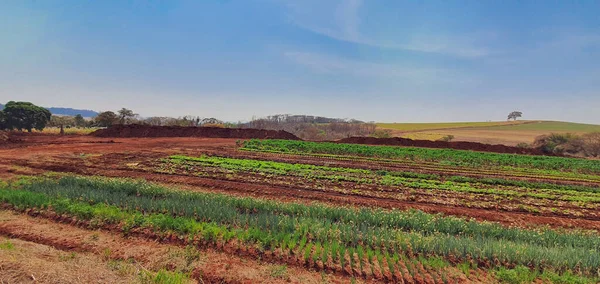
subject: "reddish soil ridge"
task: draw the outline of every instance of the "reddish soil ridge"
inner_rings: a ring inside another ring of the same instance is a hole
[[[522,148],[503,145],[486,144],[474,142],[466,142],[462,141],[452,142],[441,141],[419,140],[415,140],[397,137],[387,138],[361,137],[348,137],[335,142],[342,143],[357,144],[380,145],[405,146],[410,147],[437,148],[444,148],[462,150],[469,150],[487,152],[518,154],[541,155],[556,156],[553,154],[544,153],[541,149],[535,148]]]
[[[119,137],[123,138],[130,137],[193,137],[216,138],[263,139],[274,139],[301,140],[290,132],[282,131],[256,129],[244,128],[246,129],[236,128],[204,127],[159,126],[135,125],[118,125],[103,129],[97,130],[89,135],[99,137]]]

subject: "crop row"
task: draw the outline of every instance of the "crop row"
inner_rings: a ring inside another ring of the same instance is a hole
[[[207,157],[189,157],[188,156],[170,156],[170,162],[212,167],[217,167],[233,171],[257,172],[275,175],[288,176],[298,176],[307,179],[323,179],[335,181],[342,181],[383,186],[398,186],[409,188],[432,190],[442,190],[458,192],[496,195],[506,197],[527,197],[541,199],[572,201],[587,203],[600,203],[600,189],[592,187],[556,185],[548,184],[548,189],[539,184],[531,182],[510,181],[495,179],[478,179],[455,176],[440,181],[440,176],[407,172],[383,171],[373,171],[364,169],[318,166],[307,164],[294,164],[270,161],[228,158],[215,156]],[[525,190],[519,187],[524,185],[538,186],[535,188],[529,188]]]
[[[329,166],[369,169],[382,173],[389,172],[401,173],[401,176],[427,179],[460,181],[496,185],[501,185],[534,188],[559,189],[600,193],[600,183],[596,184],[596,180],[600,181],[600,176],[546,170],[524,169],[532,172],[528,174],[521,172],[515,172],[515,168],[508,167],[504,170],[488,170],[480,168],[475,169],[462,167],[449,167],[425,163],[420,163],[403,161],[400,163],[396,160],[350,156],[344,156],[324,154],[290,154],[263,152],[256,150],[247,151],[256,153],[236,155],[244,159],[270,160],[287,163],[318,164]],[[578,182],[587,182],[587,185],[579,185]],[[348,161],[365,163],[347,163]]]
[[[275,157],[277,160],[282,158],[287,159],[301,157],[317,158],[321,161],[343,161],[375,163],[382,166],[395,168],[405,170],[416,170],[443,174],[456,175],[492,176],[506,178],[513,178],[544,179],[550,181],[558,181],[562,183],[577,182],[595,183],[600,185],[600,175],[576,172],[555,170],[528,168],[523,168],[506,166],[498,167],[471,167],[451,165],[447,165],[437,162],[429,162],[412,160],[371,157],[351,155],[340,155],[319,153],[295,152],[285,152],[273,150],[247,148],[243,147],[239,149],[248,152],[260,153],[260,157],[266,158]]]
[[[223,195],[179,192],[140,182],[87,178],[66,177],[58,181],[48,180],[36,180],[13,186],[20,189],[0,189],[0,201],[21,208],[50,208],[60,214],[75,214],[77,218],[88,220],[96,218],[99,209],[102,213],[101,221],[118,224],[123,223],[125,227],[131,229],[142,226],[148,218],[153,226],[162,231],[171,231],[193,236],[198,235],[227,242],[234,239],[247,243],[255,244],[266,250],[280,249],[296,255],[303,252],[322,261],[331,259],[345,267],[348,255],[357,255],[358,261],[354,265],[360,265],[364,259],[380,268],[382,264],[398,263],[400,256],[438,256],[450,259],[473,260],[480,264],[493,267],[523,265],[534,268],[578,272],[593,276],[600,267],[600,238],[594,234],[563,232],[548,229],[537,231],[503,227],[499,225],[415,212],[388,211],[369,209],[338,208],[318,205],[285,204],[248,198],[236,198]]]
[[[447,149],[432,149],[411,147],[377,146],[323,142],[316,142],[281,140],[261,140],[253,139],[244,141],[242,149],[272,151],[286,153],[312,153],[342,155],[349,155],[384,158],[400,159],[404,160],[433,162],[450,166],[485,167],[503,167],[530,168],[548,170],[570,171],[580,173],[600,174],[600,161],[574,158],[542,156],[531,156],[525,155],[492,153]]]

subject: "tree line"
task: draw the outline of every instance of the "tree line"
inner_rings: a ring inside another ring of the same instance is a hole
[[[283,130],[291,133],[302,139],[315,140],[333,140],[355,136],[368,136],[377,133],[375,123],[371,122],[365,122],[353,119],[328,118],[324,117],[307,115],[297,115],[281,114],[259,118],[254,118],[251,122],[239,124],[238,127],[243,128],[253,128],[273,130]]]
[[[52,114],[46,109],[35,105],[29,102],[20,102],[10,101],[5,105],[3,110],[0,111],[0,130],[17,130],[21,131],[26,130],[30,132],[34,129],[41,131],[45,128],[47,123],[50,121]]]
[[[49,127],[91,127],[109,127],[115,125],[122,125],[135,124],[155,126],[208,126],[227,127],[232,125],[215,118],[203,118],[196,116],[187,115],[179,118],[169,117],[159,117],[157,116],[145,118],[141,117],[133,111],[127,108],[123,108],[115,112],[111,111],[102,111],[96,116],[88,120],[84,119],[81,115],[71,116],[52,116],[51,120],[48,124]]]
[[[227,123],[215,118],[204,118],[189,115],[177,118],[169,117],[153,117],[143,118],[130,109],[122,108],[116,112],[110,111],[100,112],[97,116],[87,120],[80,114],[73,116],[63,116],[53,115],[46,109],[27,102],[8,102],[3,111],[0,111],[0,129],[17,130],[26,130],[30,132],[34,129],[41,131],[46,127],[68,128],[75,127],[79,128],[96,127],[108,127],[116,125],[138,124],[156,126],[205,126],[239,128],[253,128],[277,130],[285,130],[303,139],[318,140],[331,140],[355,136],[377,135],[375,123],[367,123],[352,119],[342,119],[303,115],[290,115],[286,114],[269,116],[262,118],[256,118],[247,123]]]

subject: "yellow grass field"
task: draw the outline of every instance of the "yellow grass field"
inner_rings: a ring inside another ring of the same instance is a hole
[[[381,129],[386,129],[390,130],[393,136],[413,139],[436,140],[447,135],[452,135],[455,137],[453,141],[466,141],[496,144],[515,145],[521,143],[532,143],[536,136],[552,133],[572,133],[579,134],[600,131],[600,125],[565,122],[553,121],[514,121],[508,122],[504,121],[502,122],[467,122],[445,123],[378,123],[377,127]]]
[[[446,129],[479,127],[500,126],[511,126],[517,124],[522,124],[530,122],[528,121],[497,121],[495,122],[460,122],[438,123],[377,123],[377,127],[383,129],[387,129],[405,132],[410,131],[420,131],[431,130]]]
[[[86,135],[91,133],[99,129],[100,128],[77,128],[73,127],[71,128],[64,128],[64,131],[65,135]],[[42,131],[33,130],[33,132],[49,134],[60,134],[60,128],[56,127],[47,127]]]

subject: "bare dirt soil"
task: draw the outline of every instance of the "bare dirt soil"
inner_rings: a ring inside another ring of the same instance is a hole
[[[524,226],[539,224],[557,227],[577,227],[591,229],[600,229],[600,220],[550,214],[542,216],[526,212],[517,212],[489,209],[473,208],[416,201],[405,201],[394,199],[346,194],[328,191],[319,191],[292,185],[284,186],[183,175],[158,173],[137,169],[137,165],[151,163],[174,154],[197,156],[205,154],[213,155],[246,157],[253,154],[256,159],[264,154],[243,152],[236,149],[236,139],[208,138],[101,138],[90,136],[77,136],[25,135],[20,137],[19,143],[12,143],[0,148],[0,178],[9,178],[19,175],[36,175],[48,171],[116,177],[142,178],[164,184],[172,184],[192,190],[223,193],[244,196],[251,196],[292,202],[308,202],[317,201],[340,205],[347,205],[407,209],[413,208],[428,212],[470,217],[480,220],[497,221],[507,225]],[[390,168],[389,164],[361,161],[344,161],[345,166],[361,168]],[[319,164],[316,158],[297,156],[295,161]],[[277,160],[271,155],[264,155],[265,159]],[[325,161],[327,165],[335,162]],[[403,166],[400,162],[396,166]]]
[[[266,139],[276,139],[299,140],[301,139],[288,132],[281,130],[246,129],[234,128],[206,127],[192,127],[170,126],[157,126],[137,125],[119,125],[104,129],[100,129],[90,134],[93,136],[100,137],[194,137],[217,138],[230,138],[247,139],[251,138]]]
[[[339,206],[360,206],[396,209],[417,209],[433,213],[440,213],[498,222],[510,226],[528,227],[538,225],[569,228],[600,229],[600,220],[593,218],[524,212],[500,210],[492,208],[474,208],[451,203],[456,198],[450,194],[435,194],[412,200],[397,199],[384,193],[368,196],[332,191],[298,179],[290,178],[288,184],[278,184],[243,175],[236,179],[217,175],[201,177],[193,174],[178,172],[166,173],[148,170],[161,163],[161,159],[177,154],[193,156],[210,155],[368,169],[405,170],[443,174],[457,174],[425,164],[373,161],[334,160],[308,156],[275,154],[238,151],[235,138],[164,137],[148,138],[108,138],[92,136],[22,135],[10,136],[10,143],[0,144],[0,179],[7,180],[23,175],[39,175],[49,172],[69,173],[115,177],[139,178],[192,191],[220,193],[237,196],[250,196],[286,202],[312,203],[316,201]],[[64,275],[65,283],[85,282],[114,283],[140,282],[140,270],[154,272],[164,269],[171,271],[188,271],[195,281],[207,283],[321,283],[325,277],[331,283],[350,283],[352,278],[336,273],[319,273],[298,264],[271,263],[252,257],[209,248],[198,249],[199,258],[190,261],[185,244],[165,243],[143,236],[123,236],[109,229],[93,231],[67,220],[56,220],[42,216],[34,217],[0,208],[0,244],[6,242],[17,248],[7,253],[0,251],[0,275],[10,275],[0,279],[5,282],[28,283],[55,283],[58,275]],[[510,172],[469,172],[467,168],[458,170],[472,176],[499,176],[518,179],[537,179],[533,177],[511,176]],[[102,278],[90,271],[102,272]],[[490,282],[482,275],[481,283]],[[40,253],[46,250],[48,255]]]
[[[440,148],[464,150],[469,150],[487,152],[518,154],[539,155],[553,155],[545,153],[540,149],[534,148],[522,148],[496,144],[497,145],[472,142],[459,141],[457,142],[435,141],[425,140],[415,140],[397,137],[387,138],[359,137],[349,137],[336,142],[343,143],[376,145],[388,145],[413,147],[436,148]]]

